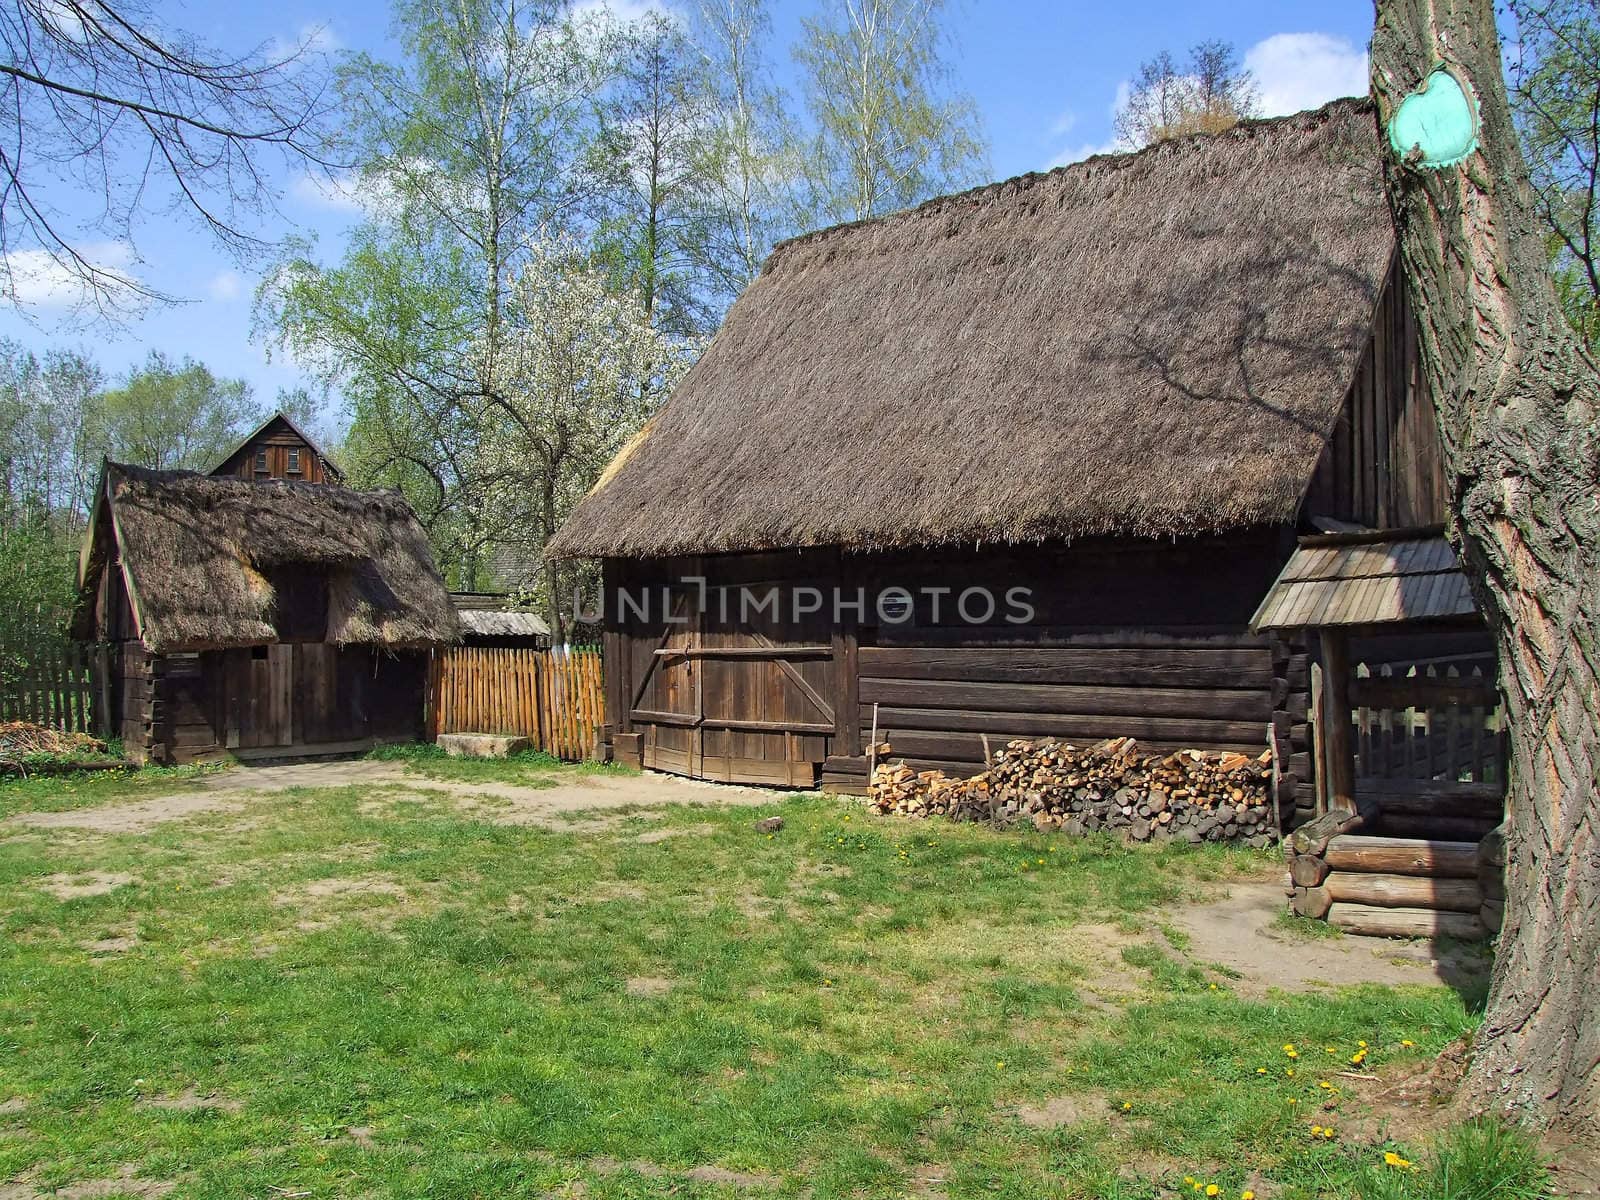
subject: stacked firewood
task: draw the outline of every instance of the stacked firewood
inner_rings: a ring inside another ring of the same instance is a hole
[[[1072,836],[1105,829],[1133,840],[1241,841],[1263,847],[1275,839],[1270,796],[1270,750],[1259,756],[1188,749],[1169,754],[1144,754],[1133,738],[1116,738],[1085,748],[1050,740],[1012,742],[993,755],[987,769],[968,779],[954,779],[938,771],[916,772],[903,763],[887,762],[875,768],[868,796],[879,812],[1011,825],[1026,822],[1041,832],[1058,831]]]

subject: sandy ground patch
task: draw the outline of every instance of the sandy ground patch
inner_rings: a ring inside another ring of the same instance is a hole
[[[783,1182],[777,1176],[741,1171],[710,1165],[704,1165],[685,1168],[673,1168],[642,1160],[625,1161],[602,1157],[591,1160],[588,1167],[597,1174],[604,1175],[630,1173],[649,1178],[667,1177],[744,1189],[776,1189]]]
[[[128,873],[92,871],[78,874],[51,874],[40,881],[40,888],[61,900],[106,895],[120,887],[131,885],[139,881],[136,877]]]
[[[0,1183],[0,1200],[108,1200],[113,1197],[123,1200],[154,1200],[172,1191],[176,1183],[138,1178],[136,1166],[130,1164],[122,1167],[117,1177],[72,1183],[52,1190],[40,1190],[25,1179],[10,1184]]]
[[[1489,960],[1474,947],[1454,947],[1442,953],[1426,940],[1410,941],[1349,935],[1322,940],[1293,937],[1274,928],[1274,922],[1287,904],[1281,879],[1230,882],[1223,897],[1206,903],[1176,906],[1163,912],[1167,920],[1191,939],[1183,955],[1197,964],[1220,964],[1241,975],[1231,986],[1241,994],[1260,996],[1272,990],[1301,991],[1317,987],[1371,983],[1394,986],[1447,984],[1459,988],[1486,974]]]
[[[191,1086],[174,1096],[166,1097],[143,1097],[136,1102],[137,1108],[182,1112],[213,1110],[232,1112],[242,1111],[243,1105],[238,1101],[211,1094],[206,1094]]]
[[[136,935],[129,934],[96,939],[79,941],[78,946],[97,958],[111,957],[129,952],[139,944]]]
[[[27,1103],[22,1097],[12,1097],[0,1102],[0,1115],[14,1114],[22,1111],[27,1107]]]
[[[534,787],[503,783],[432,779],[412,772],[401,762],[359,760],[299,763],[257,767],[240,766],[169,795],[145,797],[135,801],[55,812],[21,813],[2,823],[6,826],[50,830],[80,830],[101,834],[144,834],[162,824],[241,809],[250,797],[299,788],[381,787],[402,794],[449,796],[460,808],[498,824],[536,826],[574,832],[591,832],[613,827],[629,816],[656,816],[629,810],[661,808],[668,805],[755,806],[773,803],[774,794],[758,789],[720,785],[655,774],[557,776],[555,783]]]
[[[652,998],[665,995],[672,991],[676,985],[676,980],[663,977],[640,976],[628,978],[625,982],[625,990],[627,995],[638,998]]]
[[[53,812],[33,812],[17,814],[7,824],[40,829],[80,829],[102,834],[143,834],[165,822],[186,820],[200,815],[237,808],[230,794],[206,790],[145,799],[135,802]]]
[[[1031,1128],[1042,1129],[1051,1129],[1073,1124],[1092,1116],[1104,1114],[1103,1100],[1096,1106],[1096,1098],[1080,1095],[1063,1095],[1050,1098],[1035,1104],[1019,1105],[1007,1110],[1020,1123]]]
[[[411,897],[406,889],[391,877],[380,875],[368,875],[348,878],[335,877],[318,880],[275,894],[272,901],[275,905],[296,910],[300,915],[293,925],[300,933],[313,933],[331,928],[344,918],[353,918],[380,930],[390,930],[406,910]],[[258,950],[273,945],[270,938],[256,940]]]

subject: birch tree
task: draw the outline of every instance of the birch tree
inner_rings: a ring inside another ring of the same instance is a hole
[[[798,231],[797,190],[803,173],[798,134],[787,111],[788,99],[774,81],[764,48],[771,36],[771,19],[764,0],[701,0],[693,12],[693,27],[707,93],[715,99],[714,123],[700,149],[705,159],[696,211],[701,233],[697,250],[700,275],[713,303],[725,308],[756,277],[775,242]]]
[[[825,0],[820,15],[802,20],[802,40],[793,54],[803,79],[806,104],[817,130],[808,154],[809,201],[818,219],[827,222],[865,220],[980,181],[987,175],[987,152],[973,99],[952,87],[939,23],[945,0]]]

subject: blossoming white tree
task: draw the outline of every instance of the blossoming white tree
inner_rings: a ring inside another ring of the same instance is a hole
[[[499,337],[478,343],[475,366],[486,387],[477,453],[485,507],[500,526],[531,551],[543,546],[611,459],[651,414],[691,362],[696,346],[658,332],[631,296],[618,295],[572,240],[545,237],[529,245],[518,273],[508,286]],[[541,565],[542,601],[557,640],[567,635],[568,619],[559,602],[575,579],[571,569],[547,560]]]

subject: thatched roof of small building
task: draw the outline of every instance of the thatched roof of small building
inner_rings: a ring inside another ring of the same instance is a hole
[[[667,405],[611,465],[548,548],[561,556],[651,556],[825,545],[872,548],[1125,534],[1181,536],[1293,518],[1356,370],[1393,252],[1394,234],[1382,187],[1377,123],[1370,103],[1350,99],[1317,110],[1008,180],[875,220],[832,228],[780,244]]]
[[[362,644],[394,649],[418,648],[459,638],[459,622],[425,534],[408,504],[398,493],[364,493],[336,485],[210,477],[184,471],[156,471],[107,462],[80,567],[80,630],[102,568],[118,551],[142,640],[155,653],[272,643],[279,639],[274,622],[277,594],[271,578],[282,569],[317,571],[327,578],[328,622],[325,640],[340,645]]]

